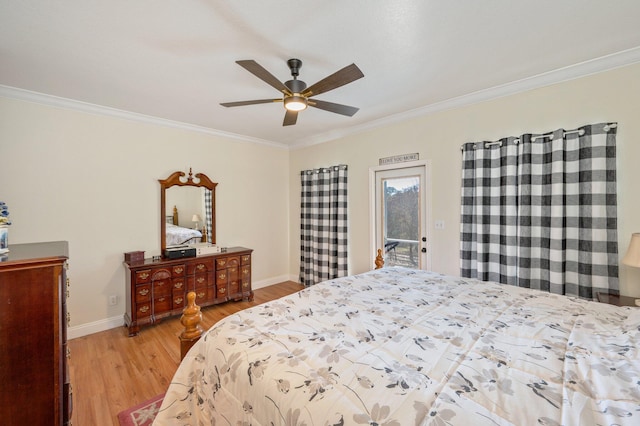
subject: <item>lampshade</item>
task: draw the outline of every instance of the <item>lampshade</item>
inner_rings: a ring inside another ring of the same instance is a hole
[[[299,111],[303,110],[307,108],[307,99],[299,94],[295,94],[292,96],[286,97],[284,100],[284,105],[287,110],[294,111]]]
[[[633,233],[631,239],[629,246],[625,255],[623,259],[622,258],[622,263],[629,266],[640,268],[640,233]]]
[[[195,222],[199,222],[201,221],[201,217],[197,214],[194,214],[192,218],[192,221]]]

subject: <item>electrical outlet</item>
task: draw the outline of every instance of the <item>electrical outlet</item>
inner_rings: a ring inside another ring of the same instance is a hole
[[[117,295],[110,295],[109,298],[109,304],[110,306],[114,306],[117,305]]]

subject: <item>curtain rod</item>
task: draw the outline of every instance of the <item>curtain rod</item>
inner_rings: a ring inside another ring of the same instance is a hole
[[[577,133],[581,136],[583,136],[585,132],[584,129],[576,129],[563,132],[563,137],[573,133]],[[553,130],[552,132],[549,132],[531,137],[531,140],[534,141],[538,139],[545,138],[554,134]],[[484,143],[484,149],[495,145],[502,146],[502,141],[497,141],[493,142],[488,142]],[[604,131],[608,131],[612,128],[616,128],[618,124],[614,123],[613,124],[604,126]],[[518,144],[520,142],[520,138],[516,138],[514,141],[514,144]],[[462,152],[464,148],[464,143],[461,147]],[[476,145],[474,143],[474,149],[476,149]]]

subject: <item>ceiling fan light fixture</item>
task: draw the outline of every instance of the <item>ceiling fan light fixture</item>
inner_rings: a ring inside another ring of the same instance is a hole
[[[295,93],[291,96],[285,97],[284,102],[284,106],[287,110],[292,111],[301,111],[307,108],[308,103],[306,98],[299,94]]]

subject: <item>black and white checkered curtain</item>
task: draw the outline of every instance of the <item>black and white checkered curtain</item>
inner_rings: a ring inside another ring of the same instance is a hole
[[[347,275],[347,165],[341,165],[320,169],[301,171],[301,258],[299,279],[302,284],[309,286],[319,282]]]
[[[561,129],[542,135],[525,134],[518,138],[510,137],[494,142],[466,143],[463,147],[461,214],[461,276],[502,283],[591,299],[600,291],[618,293],[618,277],[616,162],[616,123],[600,123],[569,131]]]
[[[204,201],[206,232],[206,241],[210,243],[212,242],[212,190],[204,190]]]

